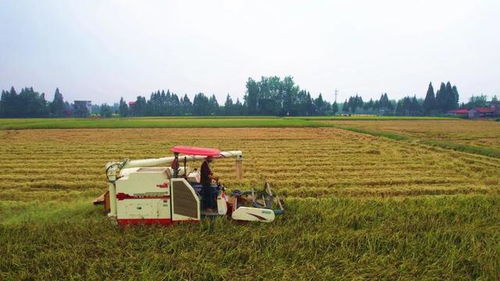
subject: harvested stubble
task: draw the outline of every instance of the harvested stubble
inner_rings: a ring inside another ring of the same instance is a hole
[[[387,279],[448,279],[453,280],[498,279],[498,258],[500,159],[491,158],[385,139],[332,128],[240,129],[220,129],[168,129],[40,130],[7,131],[0,136],[0,228],[0,279],[9,280],[27,279],[166,280],[192,279],[199,280],[313,279],[318,280]],[[106,188],[103,165],[109,161],[169,156],[168,148],[178,144],[215,147],[225,150],[241,149],[244,153],[245,180],[239,182],[234,178],[233,160],[214,161],[214,170],[230,189],[261,185],[267,179],[279,194],[286,198],[287,214],[270,225],[256,224],[240,225],[221,219],[196,225],[181,225],[169,228],[139,227],[120,229],[111,225],[99,209],[90,205],[90,200]]]
[[[159,157],[170,155],[168,150],[171,146],[179,144],[215,147],[225,150],[241,149],[244,153],[245,180],[239,182],[234,178],[233,160],[215,161],[214,168],[229,188],[244,188],[250,185],[261,186],[266,179],[283,195],[315,197],[333,195],[366,196],[377,196],[377,190],[383,190],[380,194],[384,196],[390,195],[452,193],[482,193],[498,186],[494,179],[499,177],[500,160],[397,142],[331,128],[269,129],[220,129],[137,129],[35,130],[11,131],[1,137],[4,144],[0,148],[0,192],[16,193],[20,200],[28,193],[37,193],[43,201],[46,190],[59,191],[63,194],[68,190],[94,190],[97,194],[106,187],[103,175],[103,167],[106,162],[128,158],[133,159]]]

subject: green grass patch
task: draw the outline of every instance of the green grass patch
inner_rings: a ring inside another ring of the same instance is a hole
[[[23,221],[18,224],[0,225],[0,279],[5,280],[252,280],[362,280],[472,280],[498,280],[500,202],[498,197],[476,195],[472,196],[440,196],[393,200],[326,199],[288,200],[286,214],[270,224],[240,224],[223,219],[205,220],[198,224],[188,224],[171,227],[140,226],[123,228],[113,226],[97,207],[84,208],[82,216],[53,217],[50,221]],[[78,205],[75,210],[82,211]]]
[[[264,116],[258,115],[252,116],[254,115],[242,116],[217,116],[213,115],[207,116],[198,116],[186,115],[184,116],[148,116],[134,117],[130,117],[128,118],[141,119],[194,119],[279,119],[282,117],[274,116]],[[116,118],[120,118],[118,115]]]
[[[420,140],[419,142],[424,144],[436,146],[443,148],[452,149],[458,151],[459,151],[487,156],[493,157],[500,158],[500,150],[494,149],[494,148],[474,146],[444,141],[430,140]]]
[[[236,119],[224,118],[156,118],[158,117],[145,118],[116,118],[102,119],[80,118],[57,118],[11,119],[0,119],[0,129],[63,129],[86,128],[195,128],[227,128],[250,127],[320,127],[328,125],[317,122],[299,119],[269,118],[238,118]]]
[[[286,118],[293,119],[316,120],[343,120],[341,121],[350,120],[354,121],[357,120],[368,120],[366,121],[372,120],[376,121],[391,120],[456,120],[461,118],[453,117],[446,117],[424,116],[388,116],[366,115],[353,115],[349,116],[313,116],[291,117]]]
[[[410,140],[411,138],[407,136],[385,131],[370,130],[353,127],[346,126],[342,125],[330,124],[330,126],[336,128],[343,129],[359,133],[366,134],[379,137],[383,137],[396,140]]]
[[[270,116],[176,116],[172,117],[168,116],[163,116],[120,118],[95,119],[91,118],[30,118],[8,119],[0,119],[0,129],[63,129],[86,128],[191,128],[195,127],[200,128],[226,128],[249,127],[329,127],[330,124],[319,122],[327,120],[446,120],[454,118],[442,117],[404,117],[382,116],[366,116],[362,115],[349,117],[335,116],[295,117],[287,117],[283,118]]]

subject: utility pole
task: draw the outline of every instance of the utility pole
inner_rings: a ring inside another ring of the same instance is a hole
[[[336,87],[335,92],[335,103],[337,103],[337,101],[338,91]]]

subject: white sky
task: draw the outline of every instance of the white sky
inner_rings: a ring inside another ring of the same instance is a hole
[[[179,94],[187,93],[190,97],[199,92],[216,95],[221,104],[227,95],[243,98],[247,77],[292,75],[299,85],[315,96],[320,92],[332,102],[335,88],[339,90],[339,102],[358,92],[364,99],[377,98],[386,91],[392,99],[414,94],[423,98],[430,80],[437,89],[441,81],[449,81],[457,85],[462,101],[474,94],[500,95],[500,0],[463,1],[459,0],[412,1],[396,0],[361,1],[275,1],[271,0],[183,1],[68,0],[51,1],[0,0],[0,89],[30,86],[52,98],[55,88],[59,87],[66,100],[89,99],[96,103],[118,101],[121,96],[132,101],[138,94],[147,96],[156,89],[169,89]]]

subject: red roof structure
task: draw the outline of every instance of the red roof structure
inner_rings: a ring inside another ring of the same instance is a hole
[[[127,103],[129,104],[127,105],[131,106],[136,104],[136,102],[135,101],[131,101]]]
[[[454,110],[450,110],[449,113],[453,114],[462,115],[468,114],[469,110],[467,109],[458,109]]]
[[[219,156],[221,152],[220,150],[211,148],[196,147],[188,146],[176,146],[172,148],[171,147],[170,151],[176,153],[181,153],[187,155],[212,156],[213,157]]]
[[[480,113],[493,113],[494,111],[493,109],[486,107],[477,107],[473,109]]]

